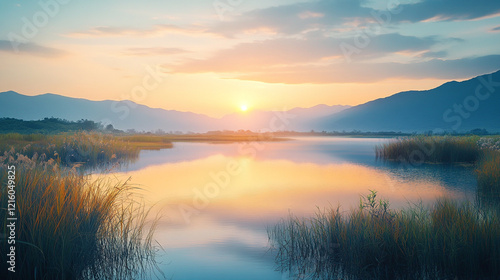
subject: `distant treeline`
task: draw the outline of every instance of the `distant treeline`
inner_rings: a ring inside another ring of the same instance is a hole
[[[161,129],[152,132],[129,129],[125,131],[116,129],[110,124],[105,126],[102,123],[84,119],[76,121],[70,121],[63,119],[51,117],[38,120],[34,120],[30,121],[12,118],[0,118],[0,133],[40,134],[54,134],[62,132],[81,131],[99,131],[109,133],[127,134],[164,135],[251,135],[260,133],[247,130],[241,130],[233,131],[229,130],[211,131],[204,133],[174,131],[166,132]],[[399,131],[381,131],[375,132],[354,130],[352,131],[318,131],[312,130],[307,132],[287,131],[275,131],[271,133],[273,136],[280,137],[307,136],[347,136],[370,137],[387,137],[419,135],[496,135],[499,133],[491,133],[484,129],[475,129],[467,132],[445,132],[437,133],[432,131],[407,133]]]
[[[0,118],[0,133],[9,133],[32,134],[38,133],[43,134],[48,134],[72,131],[86,131],[109,130],[114,131],[113,127],[109,125],[105,127],[100,123],[89,120],[70,121],[58,118],[45,118],[41,120],[37,120],[29,121],[11,118]]]
[[[285,137],[298,136],[368,136],[376,137],[379,136],[402,136],[425,135],[429,136],[434,135],[451,135],[455,136],[478,135],[497,135],[500,133],[493,133],[489,132],[485,129],[481,129],[477,128],[466,132],[457,132],[455,131],[451,132],[447,131],[439,132],[430,131],[420,132],[414,132],[388,131],[362,131],[358,130],[346,131],[316,131],[312,130],[308,132],[285,131],[281,131],[273,132],[275,136]]]

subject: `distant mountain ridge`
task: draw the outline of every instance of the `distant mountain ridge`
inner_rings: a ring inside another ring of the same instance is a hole
[[[36,120],[48,117],[55,117],[73,121],[85,119],[112,125],[119,130],[134,129],[141,131],[154,131],[161,129],[165,131],[204,132],[215,130],[240,130],[267,131],[284,130],[307,131],[313,129],[319,131],[398,131],[402,132],[449,131],[466,132],[477,128],[486,129],[491,132],[500,132],[500,70],[493,73],[479,76],[462,82],[451,81],[433,89],[420,91],[407,91],[371,101],[354,107],[338,105],[331,106],[319,105],[309,108],[294,108],[283,112],[265,111],[257,111],[229,114],[219,119],[196,113],[152,108],[129,101],[92,101],[80,98],[73,98],[52,94],[45,94],[34,96],[27,96],[11,91],[0,93],[0,117],[9,117],[27,120]]]
[[[55,117],[73,121],[86,119],[106,124],[112,124],[115,128],[124,130],[131,129],[142,131],[155,131],[159,129],[166,131],[203,132],[214,130],[237,130],[241,129],[258,131],[271,129],[273,120],[279,117],[282,112],[262,111],[254,111],[243,114],[230,114],[219,119],[196,113],[152,108],[129,101],[115,101],[109,100],[95,101],[79,98],[73,98],[49,93],[33,96],[23,95],[13,91],[0,92],[0,117],[8,117],[26,120],[38,120],[47,117]],[[311,120],[338,112],[351,106],[335,106],[319,105],[312,108],[295,108],[286,112],[287,117],[291,117],[289,123],[279,127],[289,130],[308,130],[300,125],[308,125]]]
[[[239,113],[235,113],[224,116],[220,119],[221,125],[225,127],[225,129],[236,130],[243,126],[252,131],[266,131],[287,130],[306,131],[310,130],[310,123],[314,122],[318,119],[326,116],[333,115],[351,107],[346,105],[336,105],[330,106],[321,104],[308,108],[297,107],[289,110],[279,111],[259,111],[259,110],[248,112],[243,114]]]
[[[200,131],[204,130],[204,124],[208,124],[215,120],[207,116],[188,112],[182,112],[152,108],[129,101],[114,101],[110,100],[98,101],[94,101],[78,98],[74,98],[53,94],[45,94],[34,96],[27,96],[11,91],[0,93],[0,117],[9,117],[27,120],[35,120],[47,117],[56,117],[72,121],[84,119],[110,124],[119,129],[139,129],[147,131],[151,131],[159,129],[168,129],[174,131],[185,131],[188,129],[194,131]]]
[[[445,83],[433,89],[421,91],[408,91],[395,94],[388,97],[374,100],[342,111],[336,114],[322,118],[311,124],[314,129],[340,131],[344,130],[420,132],[427,131],[450,131],[464,132],[479,128],[486,129],[491,132],[500,132],[500,70],[493,73],[479,76],[462,82],[453,81]]]

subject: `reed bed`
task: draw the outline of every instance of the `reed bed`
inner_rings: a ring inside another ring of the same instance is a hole
[[[15,159],[20,156],[24,156],[39,162],[53,160],[64,166],[72,166],[76,164],[91,168],[107,166],[134,159],[138,157],[140,150],[135,146],[113,135],[97,133],[78,132],[77,133],[50,135],[34,134],[30,135],[14,134],[0,134],[0,155],[8,155],[7,159],[11,157]]]
[[[453,163],[475,163],[482,155],[482,151],[480,145],[478,145],[479,136],[415,136],[411,137],[399,138],[389,143],[377,146],[375,150],[377,158],[387,160],[406,162]]]
[[[286,141],[290,139],[282,137],[276,137],[273,133],[267,132],[260,133],[247,131],[245,132],[223,131],[225,132],[192,133],[188,134],[165,134],[161,135],[145,134],[126,135],[119,137],[127,141],[136,142],[152,142],[150,143],[159,142],[199,142],[222,143],[244,142],[255,141],[261,141],[265,142],[276,141]]]
[[[248,142],[260,141],[264,142],[285,141],[290,139],[280,137],[276,137],[271,133],[232,133],[210,134],[207,133],[203,134],[195,134],[173,135],[169,135],[159,136],[170,141],[175,142],[198,142],[221,143]]]
[[[138,134],[135,135],[118,136],[118,139],[127,143],[139,149],[155,150],[159,149],[172,148],[173,146],[172,139],[165,136],[157,135],[142,135]]]
[[[339,207],[318,212],[314,218],[299,218],[292,215],[268,230],[271,247],[277,252],[276,260],[279,268],[288,272],[298,279],[498,279],[500,275],[500,218],[498,212],[482,210],[466,202],[459,203],[446,199],[438,199],[433,207],[413,206],[397,211],[390,210],[388,201],[376,200],[376,191],[361,200],[360,207],[345,213],[341,212]]]
[[[417,137],[401,138],[376,147],[376,154],[377,158],[396,161],[404,163],[445,163],[449,164],[456,163],[466,163],[475,165],[478,185],[477,194],[478,201],[480,205],[489,206],[494,206],[500,210],[500,136],[489,136],[480,138],[477,136],[415,136]]]
[[[2,265],[0,279],[149,279],[155,275],[155,255],[157,251],[152,242],[155,222],[150,223],[146,221],[147,211],[142,204],[133,198],[134,187],[126,182],[118,182],[103,178],[94,180],[70,170],[61,170],[55,165],[30,162],[25,158],[9,162],[16,167],[16,247],[16,273],[9,272],[6,267],[8,249],[10,245],[2,237],[0,258]],[[3,186],[0,190],[0,216],[1,232],[3,237],[8,236],[7,227],[7,188]],[[0,163],[0,182],[7,182],[7,165]]]
[[[478,186],[477,192],[478,196],[479,202],[485,205],[497,207],[500,211],[500,152],[495,150],[494,152],[490,150],[484,154],[483,158],[479,162],[476,171]]]

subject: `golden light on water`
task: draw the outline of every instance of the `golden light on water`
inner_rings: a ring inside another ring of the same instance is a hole
[[[380,197],[389,199],[392,207],[404,207],[408,202],[433,201],[438,197],[453,195],[436,181],[424,181],[402,182],[380,170],[355,164],[330,164],[298,163],[286,160],[258,160],[241,157],[228,157],[220,154],[188,162],[170,163],[147,167],[139,171],[133,171],[126,174],[114,174],[121,178],[132,177],[132,183],[140,183],[145,190],[144,197],[160,211],[164,217],[168,217],[169,222],[178,225],[184,222],[177,206],[182,204],[193,206],[193,200],[201,201],[206,199],[208,205],[190,218],[194,220],[201,218],[210,219],[237,219],[248,222],[260,217],[266,217],[270,219],[282,217],[287,214],[288,209],[293,209],[294,214],[301,216],[313,215],[317,208],[332,205],[341,205],[345,210],[357,205],[360,196],[368,193],[371,188],[379,191]],[[227,177],[228,185],[216,190],[216,195],[206,194],[209,183],[217,182],[217,175],[225,170],[228,161],[236,161],[241,169],[240,175]],[[196,169],[196,176],[192,175]]]

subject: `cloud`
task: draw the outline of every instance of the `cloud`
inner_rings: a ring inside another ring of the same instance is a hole
[[[448,21],[471,20],[500,14],[500,1],[482,0],[471,1],[469,0],[442,0],[438,1],[434,0],[423,0],[425,1],[415,3],[400,5],[398,9],[401,9],[401,12],[393,16],[393,20],[398,21],[417,22],[429,20],[440,21]]]
[[[497,26],[491,29],[492,32],[499,32],[500,30],[500,25],[498,26]]]
[[[443,58],[447,56],[448,52],[446,51],[428,51],[419,55],[419,57],[426,58]]]
[[[479,73],[486,73],[497,71],[500,67],[500,55],[489,55],[480,57],[449,60],[434,59],[432,60],[409,64],[401,63],[350,63],[339,65],[332,64],[324,66],[288,67],[283,67],[272,72],[236,75],[233,78],[244,80],[248,80],[271,83],[299,84],[304,83],[370,83],[394,78],[417,79],[455,79],[466,78],[477,75]]]
[[[204,60],[192,60],[173,68],[174,72],[196,73],[209,72],[232,73],[270,71],[283,66],[288,66],[329,63],[332,61],[345,62],[342,44],[348,44],[355,46],[354,38],[339,38],[325,37],[320,34],[316,34],[303,39],[295,38],[281,38],[240,44],[230,49],[219,51],[209,58]],[[383,57],[396,52],[402,52],[420,54],[424,52],[428,52],[431,47],[439,43],[441,39],[434,37],[426,37],[422,38],[411,36],[404,36],[396,33],[379,35],[371,38],[365,48],[360,48],[359,53],[355,54],[357,60]]]
[[[15,41],[4,40],[0,40],[0,51],[18,54],[27,54],[36,56],[47,57],[58,57],[67,54],[65,51],[54,48],[44,46],[34,43],[28,42],[22,43]]]
[[[181,27],[175,25],[165,24],[159,24],[153,26],[150,28],[134,28],[124,27],[102,26],[94,27],[86,31],[82,31],[74,32],[67,34],[68,37],[81,38],[115,37],[138,37],[161,36],[167,34],[188,34],[186,35],[195,34],[201,34],[205,33],[205,29],[201,27],[197,26]]]
[[[188,51],[178,48],[153,47],[149,47],[151,48],[129,48],[125,50],[124,55],[135,56],[146,56],[165,55],[172,55],[184,53],[187,53]]]
[[[208,31],[229,37],[241,34],[263,30],[285,35],[300,34],[309,30],[331,30],[336,28],[357,26],[380,25],[381,20],[386,24],[397,24],[403,22],[419,22],[431,20],[438,21],[450,21],[471,20],[500,14],[500,1],[482,0],[473,1],[467,0],[425,0],[415,3],[403,4],[390,9],[378,10],[363,5],[367,1],[357,0],[323,0],[311,2],[298,3],[250,11],[236,17],[229,21],[217,24]]]
[[[308,30],[329,27],[357,20],[361,21],[366,18],[370,18],[371,8],[361,7],[363,1],[357,0],[336,0],[330,1],[324,0],[314,2],[298,3],[255,10],[246,13],[235,18],[231,21],[226,22],[222,22],[212,27],[209,31],[213,33],[217,33],[229,37],[242,33],[253,32],[257,30],[264,30],[284,34],[297,34]]]

